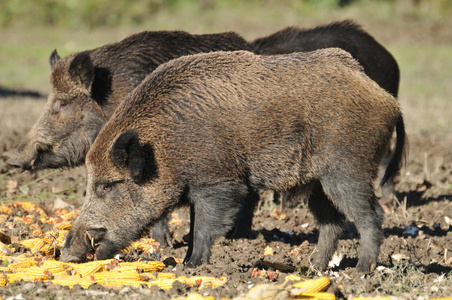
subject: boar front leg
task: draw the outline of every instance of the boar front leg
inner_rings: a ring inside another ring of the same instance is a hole
[[[161,246],[171,246],[172,244],[172,236],[169,230],[168,225],[168,215],[166,215],[152,227],[152,238],[159,242]]]
[[[226,234],[233,227],[238,214],[248,198],[249,191],[246,185],[234,182],[224,182],[217,184],[208,186],[196,187],[191,187],[189,194],[191,205],[190,224],[191,222],[191,234],[188,251],[184,261],[185,265],[189,267],[194,267],[199,265],[203,262],[208,264],[210,257],[212,244],[217,237]]]

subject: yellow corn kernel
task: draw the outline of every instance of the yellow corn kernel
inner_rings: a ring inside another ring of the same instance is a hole
[[[317,293],[307,293],[296,296],[296,299],[300,299],[319,300],[335,300],[336,298],[334,294],[330,293],[323,292],[319,292]]]

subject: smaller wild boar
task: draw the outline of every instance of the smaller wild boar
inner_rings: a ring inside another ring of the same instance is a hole
[[[357,62],[345,51],[333,48],[302,54],[259,56],[246,51],[209,53],[182,57],[160,66],[141,83],[118,108],[100,132],[87,156],[87,193],[83,206],[68,235],[62,251],[61,261],[84,261],[87,253],[93,253],[96,260],[112,257],[175,207],[188,202],[192,207],[191,220],[192,238],[184,261],[187,267],[209,262],[211,245],[217,237],[231,230],[241,206],[256,202],[258,189],[268,189],[293,194],[309,193],[308,204],[320,226],[317,250],[312,263],[315,269],[325,270],[333,254],[347,218],[354,221],[362,238],[357,269],[367,273],[375,268],[383,237],[381,229],[383,213],[374,193],[373,184],[378,172],[378,166],[397,123],[397,140],[394,155],[386,171],[383,182],[391,179],[398,171],[403,157],[405,136],[402,116],[396,99],[366,76]]]
[[[351,54],[362,66],[365,73],[389,93],[396,97],[398,96],[400,76],[400,71],[397,62],[390,52],[388,51],[366,31],[361,26],[350,20],[345,20],[312,28],[304,29],[296,27],[288,27],[270,35],[265,37],[259,38],[251,42],[254,49],[254,53],[266,55],[271,55],[298,52],[305,52],[332,47],[337,47],[345,50]],[[395,188],[393,179],[381,187],[382,197],[390,197],[394,192]],[[389,144],[388,148],[381,164],[381,168],[385,169],[392,155],[392,151]]]

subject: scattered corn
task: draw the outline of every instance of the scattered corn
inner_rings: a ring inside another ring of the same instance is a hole
[[[292,294],[297,295],[312,293],[315,293],[325,291],[329,286],[331,282],[330,281],[327,277],[320,277],[320,278],[303,281],[295,283],[292,286],[300,290],[296,290],[292,291]]]

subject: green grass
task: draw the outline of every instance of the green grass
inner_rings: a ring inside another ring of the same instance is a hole
[[[452,85],[450,80],[452,77],[452,46],[395,45],[389,48],[398,61],[401,71],[401,81],[399,98],[407,121],[407,129],[410,131],[426,130],[444,134],[452,132],[452,110],[450,107],[450,101],[452,94]]]

